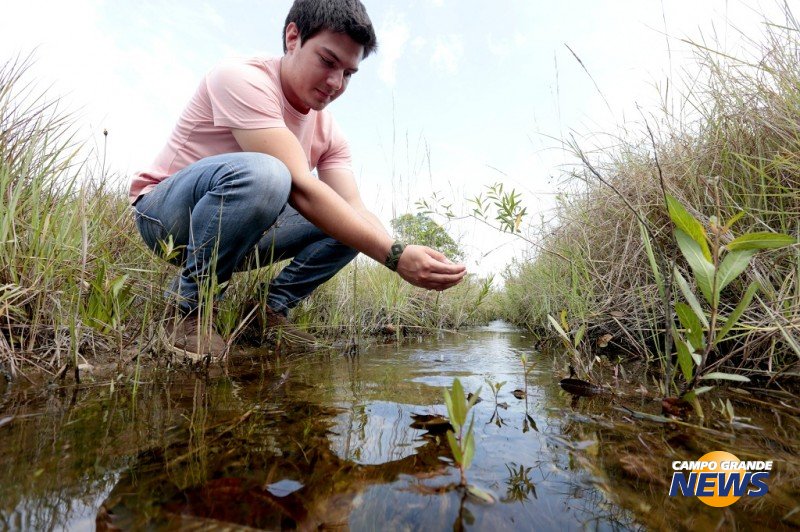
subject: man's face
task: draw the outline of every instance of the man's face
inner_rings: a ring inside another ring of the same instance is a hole
[[[309,109],[322,110],[345,91],[351,77],[357,70],[363,55],[363,46],[352,40],[348,35],[324,30],[304,42],[301,47],[298,29],[293,22],[286,27],[286,39],[287,51],[282,61],[281,80],[283,90],[290,103],[299,111],[306,113]]]

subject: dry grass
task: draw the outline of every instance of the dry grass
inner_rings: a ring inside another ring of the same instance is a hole
[[[108,188],[109,179],[97,154],[88,155],[75,136],[75,118],[59,110],[59,99],[51,99],[29,82],[30,60],[18,59],[0,65],[0,372],[14,378],[33,366],[54,375],[109,357],[123,367],[145,353],[160,357],[157,328],[169,311],[161,293],[176,269],[150,252],[137,233],[125,192]],[[458,327],[476,318],[476,300],[485,297],[483,282],[471,279],[446,295],[418,292],[380,265],[365,264],[342,272],[295,313],[295,317],[327,336],[363,334],[380,331],[387,325],[416,332]],[[226,297],[215,314],[216,324],[224,335],[241,329],[242,322],[253,308],[253,294],[277,269],[266,268],[235,276]],[[359,275],[358,291],[354,291],[353,274]],[[263,331],[251,338],[262,339]]]
[[[572,147],[585,161],[568,176],[576,190],[558,205],[558,224],[541,238],[544,246],[569,258],[571,263],[548,254],[510,268],[506,294],[510,317],[520,316],[531,329],[546,328],[546,314],[556,315],[565,309],[573,329],[586,322],[593,334],[612,333],[618,346],[640,357],[657,357],[665,324],[665,312],[645,250],[637,215],[650,227],[653,246],[691,278],[673,240],[672,229],[664,203],[664,191],[676,197],[706,226],[718,210],[724,220],[743,210],[745,215],[733,228],[733,232],[772,231],[798,236],[800,229],[800,26],[788,10],[785,21],[771,26],[761,44],[752,43],[755,59],[733,59],[699,45],[694,50],[706,78],[693,81],[676,107],[686,111],[680,116],[665,115],[655,124],[643,126],[639,141],[622,141],[613,148],[586,157],[578,146]],[[745,274],[724,291],[722,305],[729,309],[736,305],[749,281],[758,280],[763,288],[746,312],[738,330],[716,355],[716,363],[774,376],[782,372],[798,374],[800,335],[800,258],[797,246],[760,253]]]

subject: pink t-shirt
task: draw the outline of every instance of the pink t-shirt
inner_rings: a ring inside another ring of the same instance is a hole
[[[206,75],[178,121],[166,144],[149,169],[139,172],[132,177],[129,194],[131,202],[148,192],[164,179],[192,163],[209,156],[242,151],[229,129],[257,129],[283,127],[288,128],[298,139],[307,157],[309,169],[351,168],[351,158],[347,141],[328,111],[311,110],[306,114],[299,113],[287,100],[280,86],[280,58],[256,58],[230,60],[219,64]]]

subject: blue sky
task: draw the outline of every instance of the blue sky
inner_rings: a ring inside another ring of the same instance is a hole
[[[778,13],[779,3],[725,0],[587,0],[543,1],[413,0],[405,2],[365,2],[378,34],[380,50],[362,64],[346,93],[329,107],[351,141],[356,173],[365,202],[385,221],[414,209],[414,202],[437,191],[457,204],[498,180],[523,192],[533,222],[549,218],[561,171],[573,159],[560,148],[559,139],[571,134],[588,145],[603,145],[603,136],[638,121],[637,105],[657,113],[659,94],[655,87],[669,77],[674,84],[686,69],[693,71],[690,48],[682,39],[714,41],[714,46],[736,54],[745,36],[756,38],[763,30],[763,13]],[[226,56],[281,53],[281,28],[291,2],[287,0],[154,1],[142,0],[28,0],[4,6],[0,27],[0,59],[35,50],[34,77],[54,95],[63,96],[65,108],[77,110],[89,145],[102,145],[102,130],[109,129],[107,163],[122,183],[130,172],[147,165],[163,144],[175,120],[206,70]],[[499,270],[513,256],[523,256],[525,245],[466,221],[448,227],[468,252],[470,269],[482,274]],[[579,56],[591,78],[567,47]]]

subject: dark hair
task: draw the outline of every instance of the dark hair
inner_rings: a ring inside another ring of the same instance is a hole
[[[374,52],[377,47],[377,39],[370,19],[363,4],[358,0],[295,0],[287,16],[282,33],[284,52],[286,52],[286,26],[293,21],[298,27],[301,46],[307,40],[324,30],[346,34],[357,43],[364,46],[363,59]]]

